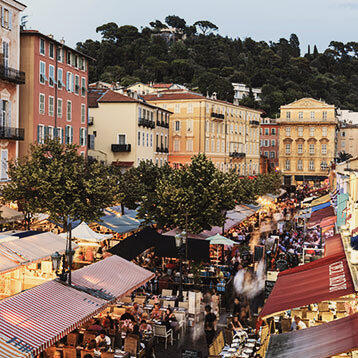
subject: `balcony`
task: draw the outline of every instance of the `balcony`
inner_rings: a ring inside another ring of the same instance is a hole
[[[169,153],[169,152],[168,148],[161,147],[157,147],[156,150],[157,153]]]
[[[25,84],[25,73],[21,71],[8,67],[3,66],[5,65],[0,65],[0,79],[3,80],[17,84]]]
[[[156,125],[164,128],[169,128],[169,123],[167,123],[163,121],[157,120],[156,123]]]
[[[4,127],[0,127],[0,139],[17,140],[24,140],[24,134],[25,132],[23,128]]]
[[[94,124],[94,117],[88,117],[88,125],[91,126]]]
[[[241,153],[237,152],[233,152],[229,153],[229,156],[233,158],[242,158],[246,157],[246,153],[240,152]]]
[[[249,124],[255,126],[259,126],[260,122],[259,124],[259,121],[255,120],[251,120],[250,119]]]
[[[151,120],[143,118],[140,118],[138,121],[138,125],[141,126],[151,128],[155,128],[155,122]]]
[[[130,152],[131,150],[131,144],[112,144],[111,147],[112,152],[116,153],[121,152]]]
[[[211,117],[214,117],[212,118],[223,120],[225,118],[224,114],[213,112],[211,112]]]

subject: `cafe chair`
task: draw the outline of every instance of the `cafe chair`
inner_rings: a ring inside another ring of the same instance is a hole
[[[95,357],[94,352],[93,350],[81,350],[81,358],[83,358],[87,355],[89,354],[93,357]]]
[[[46,352],[46,357],[51,358],[52,358],[54,354],[57,349],[57,347],[51,347],[47,348],[45,352]]]
[[[63,350],[63,357],[66,358],[77,358],[77,353],[76,348],[72,347],[64,347]]]
[[[124,345],[124,351],[130,353],[130,355],[135,357],[137,356],[138,344],[139,344],[138,339],[139,338],[135,337],[129,335],[125,338]]]
[[[138,296],[134,298],[134,303],[136,303],[140,305],[143,305],[146,299],[146,297],[142,296]]]
[[[116,357],[114,355],[114,353],[110,352],[102,352],[101,354],[101,358],[112,358]]]
[[[83,344],[85,347],[86,343],[87,343],[96,338],[96,335],[92,333],[86,332],[85,331],[83,338]]]
[[[69,335],[68,333],[67,340],[67,344],[68,346],[77,347],[78,343],[78,334],[76,333],[70,333]]]
[[[168,337],[170,340],[172,346],[173,344],[173,333],[172,329],[168,330],[167,332],[166,327],[167,326],[161,325],[154,325],[154,337],[156,337],[158,341],[159,338],[164,338],[165,342],[165,349],[167,349],[167,347]]]
[[[162,296],[172,296],[172,293],[173,291],[169,289],[163,289],[162,292]]]

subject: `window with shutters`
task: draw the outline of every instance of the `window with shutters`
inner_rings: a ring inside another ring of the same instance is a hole
[[[179,113],[180,111],[180,105],[179,104],[175,104],[174,107],[174,113]]]
[[[46,63],[42,61],[40,61],[40,75],[39,80],[41,84],[45,84],[46,79],[47,81],[46,74]]]
[[[39,51],[41,55],[45,55],[45,40],[42,38],[40,38],[40,44]]]
[[[324,159],[321,163],[321,170],[326,170],[328,166],[327,167],[327,163]]]
[[[53,59],[54,57],[54,45],[55,44],[51,43],[49,45],[49,57]]]
[[[225,150],[225,142],[226,141],[222,140],[221,150],[224,154]]]
[[[301,137],[303,136],[303,127],[298,127],[298,136]]]
[[[298,144],[297,148],[298,154],[302,154],[303,152],[303,144],[301,143],[299,144]]]
[[[8,150],[6,149],[1,149],[1,167],[0,180],[3,181],[7,181],[8,179]]]
[[[322,154],[325,154],[323,155],[327,154],[327,144],[322,144],[321,149]]]
[[[72,103],[71,101],[67,101],[67,105],[66,116],[67,121],[71,121],[72,119]]]
[[[327,111],[323,111],[322,113],[322,117],[325,121],[327,118]]]
[[[322,135],[323,137],[327,137],[327,127],[322,127]]]
[[[175,131],[180,131],[180,121],[176,121],[174,122],[175,128],[174,126]]]
[[[47,129],[48,134],[49,135],[47,135],[49,139],[53,140],[54,138],[54,127],[50,126],[48,126],[48,131]]]
[[[208,139],[206,139],[205,144],[205,151],[208,152],[209,152],[210,148],[210,140]]]
[[[60,143],[63,144],[63,129],[61,127],[57,127],[56,135],[59,140]]]
[[[58,68],[57,75],[57,88],[60,90],[62,90],[63,85],[64,87],[63,80],[63,70],[62,68]]]
[[[3,64],[5,68],[8,68],[9,66],[9,43],[7,41],[3,40],[2,42],[2,46]]]
[[[179,140],[175,139],[173,142],[173,148],[175,152],[179,152],[180,150],[180,144]]]
[[[86,78],[82,77],[81,80],[81,94],[84,98],[86,94]]]
[[[265,128],[264,130],[264,134],[267,135],[269,135],[269,128]]]
[[[276,146],[276,140],[272,139],[274,140],[271,140],[271,146]]]
[[[276,135],[276,128],[271,128],[271,135]]]
[[[290,170],[290,160],[286,160],[285,163],[285,169],[286,171]]]
[[[41,114],[45,114],[45,95],[41,93],[39,95],[39,113]]]
[[[43,144],[44,142],[45,135],[44,126],[42,125],[38,125],[37,141],[39,144]]]
[[[313,119],[315,118],[315,113],[316,112],[312,111],[310,113],[310,118]]]
[[[302,171],[303,169],[303,162],[300,158],[297,162],[297,170]]]
[[[299,112],[298,113],[298,117],[299,119],[303,119],[303,112],[301,111]]]
[[[79,82],[79,76],[77,75],[75,75],[75,85],[74,90],[75,94],[79,94],[80,87],[78,86],[80,85]]]
[[[62,112],[63,100],[60,98],[58,98],[57,103],[57,116],[58,118],[62,118]]]
[[[66,74],[66,90],[69,92],[71,92],[71,74],[72,73],[68,72]]]
[[[55,79],[55,70],[53,65],[49,65],[49,85],[50,87],[54,87]]]
[[[313,144],[309,144],[309,154],[313,155],[315,152],[315,145]]]
[[[272,151],[270,153],[270,158],[273,159],[275,158],[275,153],[276,152]]]
[[[141,143],[141,133],[142,132],[138,131],[137,138],[137,143],[139,147]]]
[[[187,130],[188,132],[192,132],[193,128],[193,121],[190,119],[188,119],[187,122]]]
[[[314,171],[314,162],[315,161],[311,160],[309,162],[309,169],[310,171]]]
[[[290,127],[286,127],[285,129],[286,135],[286,137],[290,137],[291,135],[291,128]]]
[[[310,127],[310,137],[314,137],[315,133],[315,127]]]
[[[72,144],[73,142],[73,130],[72,126],[68,126],[70,125],[66,126],[65,131],[65,144]]]
[[[186,144],[186,151],[188,152],[192,152],[193,150],[193,140],[191,139],[187,139]]]
[[[286,119],[290,119],[290,113],[288,110],[286,113]]]
[[[84,124],[86,123],[86,106],[85,104],[81,104],[81,123]]]
[[[82,128],[84,127],[80,128],[80,146],[85,146],[86,144],[86,128]]]
[[[54,98],[53,96],[49,96],[49,116],[54,116]]]

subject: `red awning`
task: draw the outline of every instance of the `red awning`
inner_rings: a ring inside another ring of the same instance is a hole
[[[354,287],[344,252],[343,253],[322,258],[307,264],[296,267],[292,269],[283,271],[279,274],[273,290],[263,308],[260,314],[261,317],[269,316],[282,311],[306,305],[340,297],[354,292]]]
[[[340,234],[338,234],[328,238],[325,240],[324,255],[326,257],[339,254],[343,254],[344,253],[344,249]]]
[[[320,224],[322,220],[327,219],[330,217],[335,217],[335,215],[334,210],[332,206],[330,206],[313,212],[308,222],[308,227],[311,228],[315,226]]]
[[[342,353],[351,351],[358,348],[358,314],[356,314],[324,324],[300,330],[271,336],[266,354],[266,358],[286,358],[290,357],[301,358],[322,358],[334,356]]]

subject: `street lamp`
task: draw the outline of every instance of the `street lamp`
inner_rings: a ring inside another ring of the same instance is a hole
[[[186,232],[184,231],[174,236],[176,237],[175,238],[175,243],[179,254],[180,270],[180,276],[179,293],[178,298],[179,302],[183,302],[183,283],[182,274],[183,276],[182,267],[182,263],[184,256],[183,254],[184,248],[186,244]]]

